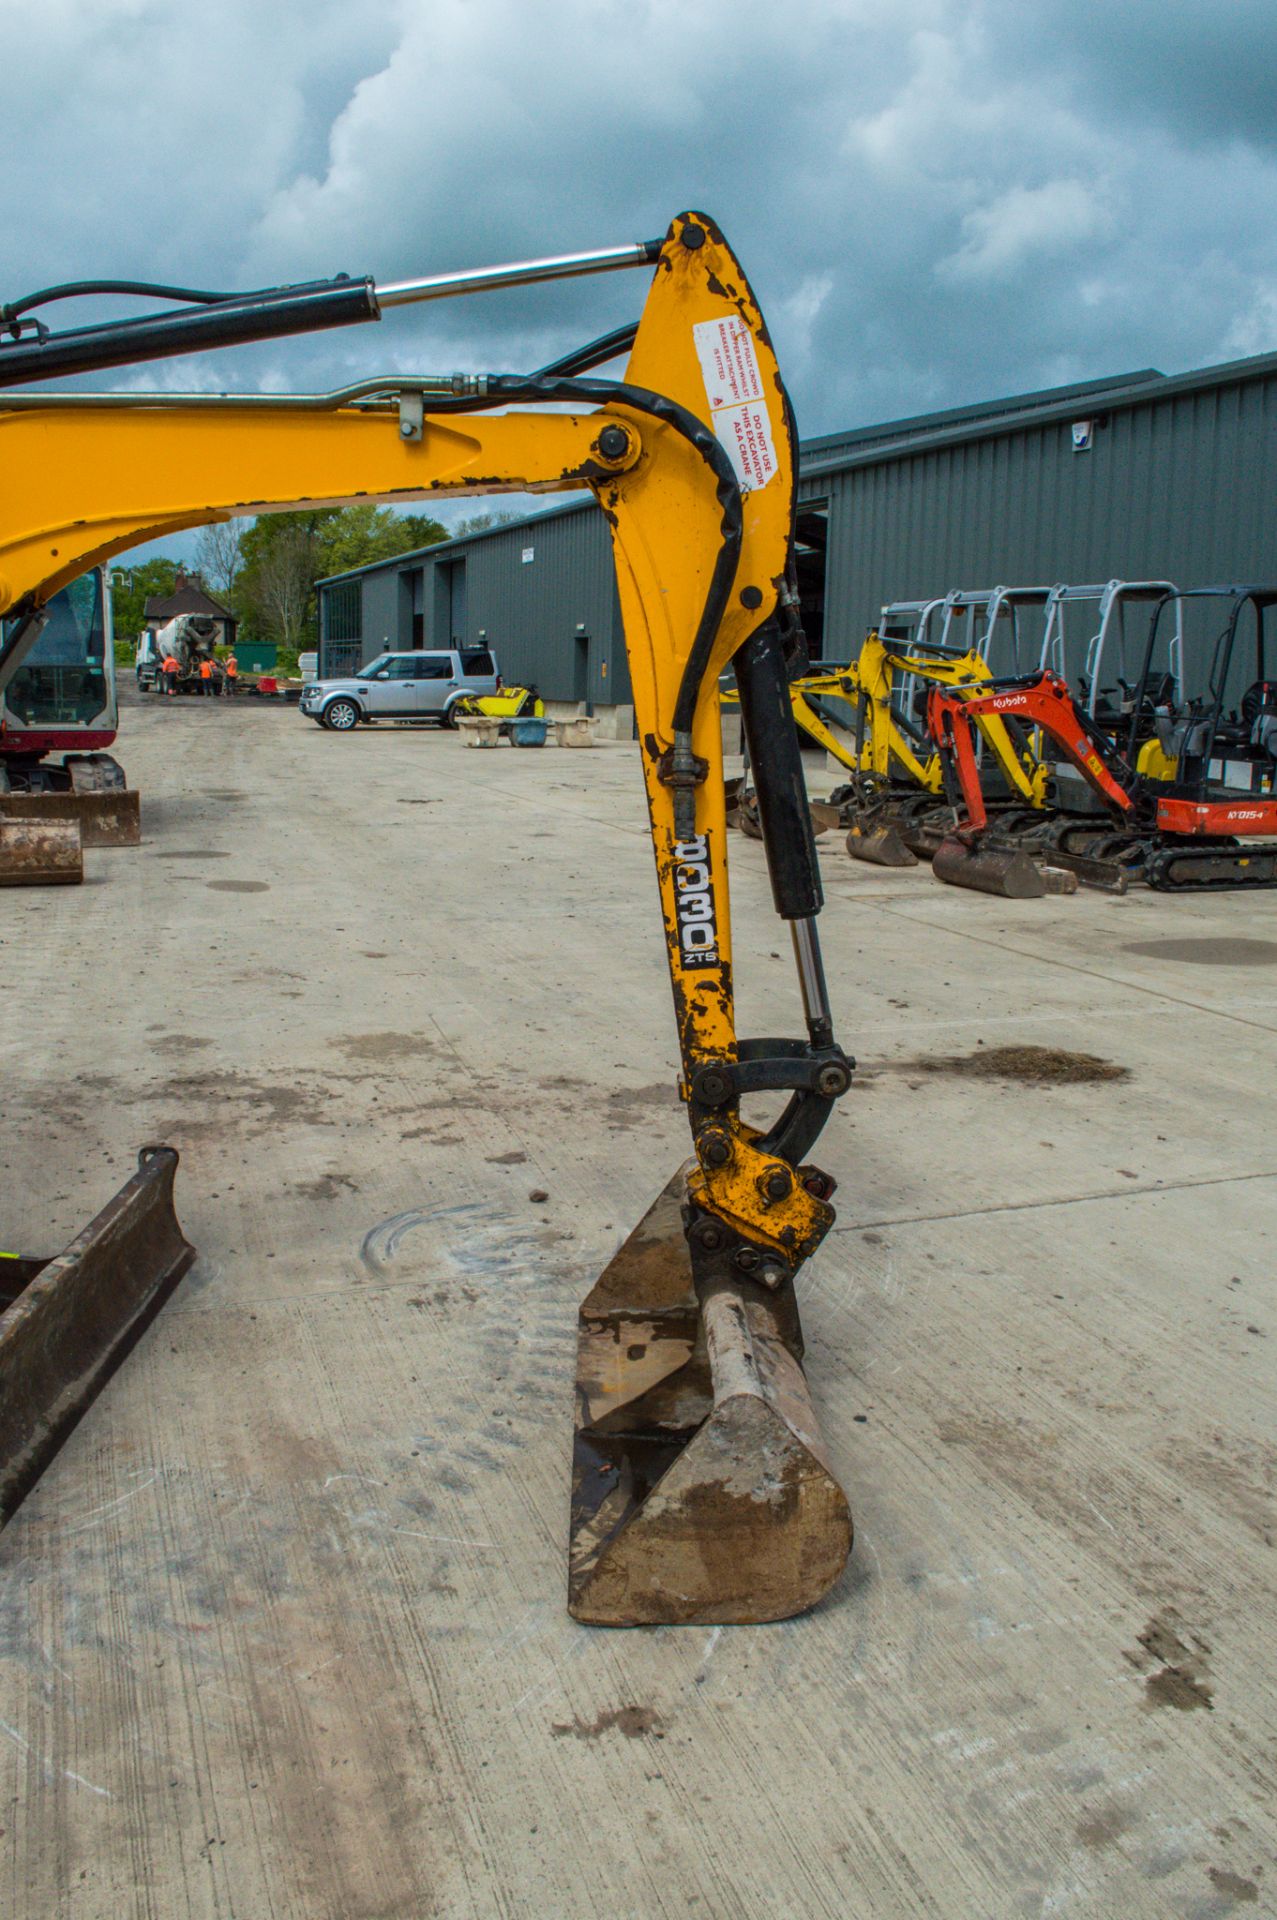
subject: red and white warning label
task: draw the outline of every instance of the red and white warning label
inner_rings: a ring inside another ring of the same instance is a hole
[[[746,324],[737,316],[694,324],[693,335],[707,394],[714,431],[731,458],[742,492],[748,492],[765,486],[779,469],[754,341]]]

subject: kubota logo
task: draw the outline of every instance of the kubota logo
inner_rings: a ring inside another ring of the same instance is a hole
[[[1008,709],[1018,709],[1025,704],[1024,695],[1004,695],[995,697],[992,704],[995,710],[1000,711]]]
[[[702,968],[718,964],[717,934],[708,842],[706,836],[698,836],[692,840],[674,844],[674,883],[682,962],[685,968]]]

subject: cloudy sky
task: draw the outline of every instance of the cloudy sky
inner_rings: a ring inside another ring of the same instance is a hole
[[[65,279],[108,274],[238,289],[350,270],[386,279],[649,237],[688,205],[713,212],[740,254],[770,321],[804,435],[1148,365],[1168,372],[1277,348],[1277,128],[1271,90],[1277,14],[1262,0],[642,0],[46,0],[38,7],[0,0],[0,49],[7,77],[4,295]],[[176,387],[326,387],[384,370],[526,369],[638,312],[640,278],[623,275],[397,311],[377,326],[149,369],[143,378]]]

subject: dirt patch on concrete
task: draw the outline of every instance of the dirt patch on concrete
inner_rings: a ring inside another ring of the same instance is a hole
[[[210,890],[238,893],[253,893],[270,890],[269,882],[256,881],[223,880],[205,883]]]
[[[1185,937],[1159,939],[1125,944],[1123,951],[1139,956],[1212,966],[1277,966],[1277,942],[1243,937]]]
[[[1130,1069],[1094,1054],[1034,1045],[1015,1045],[980,1049],[968,1055],[930,1055],[903,1064],[906,1070],[975,1078],[995,1078],[1041,1085],[1117,1081],[1130,1077]]]
[[[294,1191],[307,1198],[318,1200],[332,1200],[336,1198],[340,1189],[344,1188],[352,1192],[359,1190],[356,1182],[350,1177],[341,1173],[327,1173],[312,1181],[296,1183]]]
[[[673,1083],[662,1082],[635,1088],[624,1088],[613,1091],[608,1097],[609,1107],[616,1108],[651,1106],[675,1106],[679,1104],[677,1090]]]
[[[1258,1899],[1258,1888],[1256,1882],[1220,1868],[1209,1868],[1208,1877],[1217,1892],[1229,1899],[1241,1903],[1256,1903]]]
[[[230,858],[229,852],[207,849],[176,849],[159,853],[157,857],[162,860],[213,860]]]
[[[351,1058],[365,1061],[384,1062],[408,1055],[419,1055],[433,1052],[439,1044],[436,1039],[423,1035],[406,1034],[395,1032],[380,1032],[335,1039],[330,1043]]]
[[[1208,1668],[1209,1644],[1183,1626],[1171,1609],[1163,1609],[1137,1636],[1137,1649],[1125,1652],[1125,1658],[1141,1670],[1153,1663],[1155,1670],[1146,1675],[1144,1706],[1148,1710],[1170,1707],[1180,1711],[1212,1710],[1214,1703]]]
[[[665,1726],[661,1717],[652,1707],[631,1705],[619,1708],[601,1711],[593,1721],[587,1722],[578,1715],[569,1723],[552,1723],[551,1732],[556,1737],[569,1737],[592,1742],[608,1731],[616,1730],[629,1740],[649,1736],[658,1739],[664,1738]]]

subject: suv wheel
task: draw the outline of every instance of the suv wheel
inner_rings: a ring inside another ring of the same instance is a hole
[[[329,703],[322,716],[324,725],[331,730],[348,731],[356,727],[360,718],[360,713],[356,704],[350,699],[338,698]]]
[[[440,724],[444,729],[456,730],[458,726],[457,708],[459,703],[455,700],[442,711],[440,718]]]

